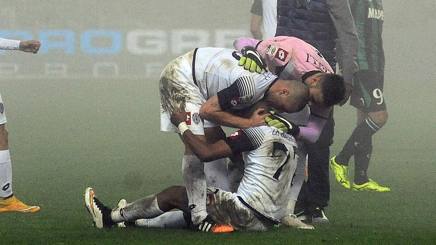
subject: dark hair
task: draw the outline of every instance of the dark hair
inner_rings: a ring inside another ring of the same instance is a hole
[[[345,97],[346,88],[345,87],[345,83],[343,77],[339,75],[333,74],[324,74],[321,79],[321,91],[323,95],[324,104],[327,106],[332,106],[337,104],[341,102]]]

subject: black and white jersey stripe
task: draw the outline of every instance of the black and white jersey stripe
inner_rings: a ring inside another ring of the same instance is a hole
[[[260,147],[263,142],[265,137],[265,133],[261,128],[257,127],[258,128],[250,128],[242,130],[244,131],[251,143],[253,147],[253,148],[258,149],[256,148]]]
[[[238,88],[239,94],[242,101],[240,102],[245,103],[250,102],[253,98],[256,93],[256,89],[255,84],[253,77],[249,76],[244,76],[239,78],[235,81],[235,82]]]

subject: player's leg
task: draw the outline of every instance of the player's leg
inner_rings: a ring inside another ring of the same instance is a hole
[[[305,172],[307,164],[307,153],[305,149],[304,144],[300,142],[298,145],[297,153],[298,157],[297,164],[294,176],[292,179],[291,185],[290,196],[288,204],[288,214],[304,213],[303,212],[303,210],[297,210],[295,206],[296,206],[297,201],[300,194],[301,196],[302,187],[306,177],[306,173]],[[306,206],[303,204],[299,206]]]
[[[307,219],[305,215],[303,209],[297,216],[296,211],[296,203],[299,196],[303,184],[306,177],[306,168],[307,156],[303,143],[299,143],[297,150],[297,163],[294,175],[292,179],[290,192],[290,196],[288,201],[287,210],[287,215],[281,219],[281,223],[285,225],[293,228],[302,229],[314,229],[314,227],[301,221]]]
[[[207,186],[212,186],[226,191],[230,191],[230,185],[229,174],[227,166],[228,159],[224,158],[208,162],[206,162],[204,166],[204,170],[206,178]],[[205,121],[205,135],[208,143],[213,143],[225,138],[225,134],[223,130],[222,130],[220,126],[213,125],[209,122]]]
[[[0,95],[0,212],[16,212],[33,213],[38,211],[41,209],[37,206],[30,206],[22,202],[13,195],[12,182],[12,166],[8,142],[8,133],[6,129],[6,118],[3,103]]]
[[[133,202],[124,207],[117,207],[114,209],[109,208],[98,199],[93,189],[88,187],[85,191],[85,204],[89,212],[90,213],[97,228],[110,227],[119,222],[131,222],[138,219],[153,218],[158,216],[173,209],[178,209],[188,213],[188,201],[185,188],[181,186],[172,186],[157,194],[151,195]]]
[[[330,196],[329,173],[329,158],[330,150],[329,148],[332,142],[334,131],[334,124],[333,115],[330,116],[317,142],[313,144],[306,144],[306,149],[308,156],[308,181],[303,185],[304,191],[305,205],[305,212],[309,217],[309,221],[316,223],[326,223],[329,221],[325,214],[324,210],[328,205]]]
[[[191,223],[190,218],[191,217],[184,212],[179,210],[174,210],[172,211],[166,212],[163,214],[157,217],[149,219],[140,219],[136,220],[134,224],[138,227],[153,228],[175,228],[179,229],[188,228]]]
[[[355,162],[355,176],[353,189],[360,190],[369,190],[382,192],[389,191],[389,188],[381,186],[368,178],[367,173],[372,151],[372,136],[386,123],[388,115],[382,89],[383,87],[383,77],[379,73],[370,71],[361,71],[356,74],[355,81],[356,88],[352,95],[351,104],[358,109],[358,122],[357,126],[345,144],[342,150],[337,156],[332,158],[331,162],[332,168],[335,166],[347,166],[350,159],[354,154]]]

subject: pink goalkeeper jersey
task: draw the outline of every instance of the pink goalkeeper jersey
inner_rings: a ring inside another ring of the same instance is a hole
[[[261,41],[250,38],[241,38],[235,41],[234,45],[236,49],[241,50],[243,47],[248,46],[256,47],[256,49],[265,60],[269,70],[276,74],[279,73],[281,78],[286,79],[300,79],[302,75],[309,71],[318,70],[329,73],[334,73],[334,71],[319,51],[315,47],[300,39],[294,37],[282,36],[278,36]],[[283,72],[279,72],[282,68]]]
[[[255,47],[265,61],[269,71],[277,75],[282,79],[289,79],[300,80],[303,75],[307,72],[317,70],[328,73],[334,73],[334,71],[322,55],[316,48],[304,41],[295,37],[283,36],[278,36],[261,41],[251,38],[239,38],[234,43],[234,47],[239,51],[246,46]],[[283,113],[281,115],[299,125],[300,125],[300,138],[313,143],[317,141],[326,122],[326,120],[317,116],[312,116],[313,113],[327,118],[330,112],[330,108],[318,107],[312,104],[310,111],[306,109],[296,113]]]

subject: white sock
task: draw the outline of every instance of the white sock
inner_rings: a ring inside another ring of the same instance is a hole
[[[199,160],[197,156],[193,155],[184,155],[182,162],[182,168],[183,178],[186,189],[189,202],[188,206],[191,211],[191,217],[193,224],[198,224],[205,219],[207,215],[206,208],[206,182],[204,170],[204,164]]]
[[[133,202],[128,204],[125,208],[119,209],[120,208],[114,209],[111,213],[111,217],[112,221],[116,223],[124,221],[131,221],[136,220],[142,218],[153,218],[158,216],[164,213],[159,207],[157,200],[156,195],[153,195]]]
[[[297,200],[302,186],[305,179],[306,156],[304,156],[298,158],[297,165],[292,182],[289,201],[294,203],[288,203],[288,211],[289,215],[294,213],[295,203]]]
[[[12,170],[10,154],[9,150],[1,150],[0,153],[0,198],[5,198],[10,196],[13,194],[12,187]]]
[[[227,166],[227,159],[219,159],[209,162],[205,162],[204,165],[204,171],[206,176],[206,180],[207,186],[210,186],[218,188],[226,191],[230,191],[230,185],[229,174]]]
[[[150,219],[139,219],[135,221],[135,225],[137,226],[151,228],[186,228],[187,226],[183,212],[179,210],[175,211],[173,211],[167,212],[157,217]]]

